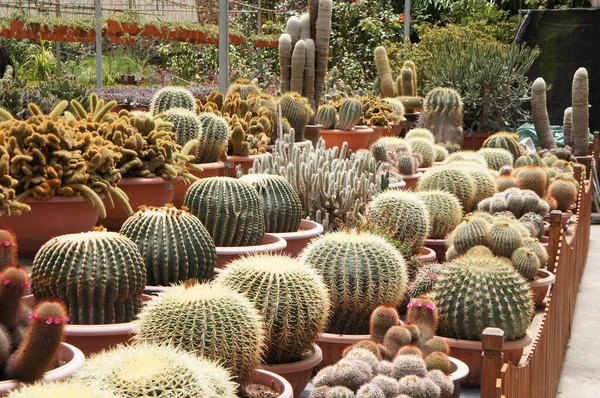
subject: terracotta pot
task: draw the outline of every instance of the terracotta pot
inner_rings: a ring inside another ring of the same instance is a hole
[[[24,22],[22,21],[14,20],[10,22],[11,28],[11,30],[17,40],[25,39]]]
[[[412,175],[402,175],[402,179],[406,182],[406,186],[405,188],[406,190],[410,189],[414,190],[416,186],[419,179],[423,176],[423,172],[418,172]]]
[[[263,239],[262,244],[254,246],[219,247],[216,247],[217,259],[216,268],[225,268],[228,263],[243,256],[251,254],[257,254],[281,252],[286,248],[287,244],[286,240],[278,236],[272,234],[266,233]]]
[[[321,128],[322,130],[323,125],[319,124],[314,124],[316,125],[306,125],[305,128],[304,133],[304,137],[312,142],[313,146],[316,147],[319,140],[320,134]]]
[[[230,34],[229,37],[230,44],[237,45],[241,45],[243,42],[243,37],[238,35],[232,34]]]
[[[390,121],[389,126],[390,124],[390,129],[383,132],[383,136],[388,136],[399,137],[402,129],[402,124],[400,123],[391,123]]]
[[[345,348],[360,341],[372,339],[369,334],[363,335],[350,335],[323,333],[317,338],[317,342],[323,353],[323,359],[319,367],[321,368],[337,363],[342,357],[342,353]]]
[[[436,253],[433,249],[423,246],[418,249],[418,260],[424,263],[431,263],[436,262],[437,257]]]
[[[369,128],[356,128],[353,130],[339,130],[337,129],[321,130],[319,134],[325,141],[325,145],[327,149],[337,147],[341,148],[344,142],[348,142],[348,148],[354,152],[358,151],[360,149],[367,149],[369,141],[369,136],[373,134],[373,130]]]
[[[138,35],[141,31],[141,29],[138,25],[137,23],[130,23],[122,22],[121,25],[123,31],[129,35],[132,36]]]
[[[255,41],[254,42],[254,46],[258,48],[278,48],[278,41],[276,40],[257,40]]]
[[[556,278],[554,274],[544,269],[538,269],[535,279],[527,282],[534,296],[534,302],[537,307],[542,304]]]
[[[12,38],[13,34],[10,28],[2,28],[4,29],[0,30],[0,36],[8,39]]]
[[[407,183],[405,181],[402,181],[398,182],[389,184],[388,189],[404,190],[406,187]]]
[[[174,181],[169,181],[160,177],[148,178],[132,178],[130,177],[121,179],[118,185],[127,195],[132,209],[135,213],[140,205],[154,206],[162,206],[173,201],[174,191],[174,184],[182,180],[180,176]],[[124,207],[118,199],[113,198],[115,207],[111,209],[107,199],[104,201],[107,208],[107,218],[98,220],[98,224],[102,225],[111,231],[119,231],[123,223],[128,217]]]
[[[463,362],[453,357],[449,357],[449,359],[453,365],[453,372],[449,375],[451,379],[454,384],[454,391],[451,398],[460,398],[460,394],[461,382],[468,376],[469,372],[469,367]]]
[[[252,383],[263,385],[268,387],[280,394],[279,397],[282,398],[293,398],[294,394],[293,389],[290,383],[284,378],[272,372],[264,370],[256,370],[252,379]]]
[[[194,170],[188,170],[191,174],[201,179],[219,176],[223,176],[225,166],[223,162],[216,162],[212,163],[197,164],[204,169],[202,172]],[[178,181],[174,183],[174,194],[172,202],[179,209],[183,204],[184,197],[187,190],[191,184],[185,185],[182,181]]]
[[[75,197],[64,197],[56,196],[46,200],[39,200],[32,197],[27,198],[25,202],[31,207],[31,211],[23,213],[19,216],[0,216],[0,228],[13,230],[17,237],[19,255],[29,257],[35,255],[41,246],[53,237],[67,234],[92,231],[99,217],[99,210],[91,205],[83,196]]]
[[[298,142],[295,142],[293,146],[302,148],[304,147],[308,147],[313,145],[311,140],[307,139],[303,140]],[[272,153],[276,147],[274,146],[276,145],[272,144],[267,146],[267,149],[268,153]],[[287,153],[289,148],[289,144],[285,144],[286,153]]]
[[[300,396],[308,384],[312,376],[313,369],[322,362],[323,355],[319,346],[313,343],[313,355],[303,360],[291,363],[271,365],[261,365],[261,368],[268,371],[283,377],[289,382],[292,387],[294,394],[296,398]]]
[[[425,239],[424,246],[434,251],[436,255],[437,262],[442,263],[445,261],[445,256],[447,248],[447,243],[446,239]]]
[[[372,133],[369,137],[368,146],[369,147],[375,142],[382,137],[391,131],[391,128],[387,127],[379,126],[372,126],[370,127],[373,131],[373,135]]]
[[[493,133],[487,132],[474,132],[470,137],[468,132],[464,132],[463,135],[462,150],[471,150],[476,151],[482,148],[484,141]]]
[[[63,342],[60,347],[58,357],[59,361],[64,362],[64,365],[60,366],[45,373],[41,381],[48,382],[63,381],[68,379],[80,369],[84,365],[85,359],[84,355],[77,347]],[[13,380],[0,381],[0,396],[3,396],[9,393],[10,391],[18,389],[21,385],[21,381],[13,379]]]
[[[66,325],[64,331],[65,339],[67,343],[75,346],[80,349],[83,354],[88,357],[92,354],[97,353],[103,350],[112,348],[120,344],[128,344],[133,342],[134,331],[138,321],[133,321],[126,323],[98,325]],[[32,306],[36,303],[33,295],[24,296],[22,301],[27,305]],[[144,302],[150,301],[153,297],[145,294],[141,296]]]
[[[462,381],[463,385],[470,385],[474,386],[480,384],[482,367],[481,358],[483,350],[481,341],[462,340],[447,338],[437,335],[450,346],[452,356],[464,362],[469,368],[469,375]],[[518,366],[524,350],[533,340],[531,333],[528,329],[525,336],[519,340],[504,342],[504,347],[503,352],[505,361],[509,361]]]
[[[224,163],[225,166],[224,175],[227,176],[236,178],[236,169],[238,165],[241,165],[245,174],[247,174],[249,169],[253,166],[255,160],[260,160],[267,155],[265,154],[256,154],[258,155],[240,156],[228,155],[227,159]]]
[[[307,220],[301,220],[298,232],[280,233],[273,233],[271,234],[282,238],[286,240],[287,246],[283,252],[284,254],[288,254],[293,257],[296,257],[310,242],[315,237],[323,233],[324,229],[322,225],[313,221]]]

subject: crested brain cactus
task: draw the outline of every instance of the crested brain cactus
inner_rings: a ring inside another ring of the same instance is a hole
[[[455,89],[437,87],[430,91],[426,96],[423,102],[423,123],[426,128],[432,131],[435,138],[435,142],[440,143],[461,145],[463,140],[462,130],[463,108],[462,101],[459,93]]]
[[[505,263],[498,259],[463,257],[455,260],[443,270],[436,281],[435,298],[439,315],[438,335],[451,338],[470,340],[480,340],[483,330],[487,327],[497,327],[503,329],[505,333],[505,338],[509,341],[523,338],[534,314],[532,296],[527,284],[511,265]],[[495,308],[489,312],[488,308]],[[473,297],[479,298],[474,301]]]
[[[53,238],[44,244],[37,253],[33,261],[31,278],[32,282],[32,292],[36,299],[53,298],[58,299],[67,304],[71,324],[106,324],[131,322],[140,309],[142,302],[141,298],[146,282],[146,269],[143,258],[136,244],[128,238],[118,233],[101,231],[64,235]]]
[[[199,114],[198,119],[202,126],[202,131],[198,140],[199,141],[197,151],[196,162],[201,163],[210,163],[218,161],[227,151],[228,141],[230,132],[228,123],[224,118],[215,114],[208,112]]]
[[[168,344],[193,354],[217,361],[234,375],[236,381],[243,385],[251,381],[253,370],[259,365],[264,353],[265,330],[261,315],[251,302],[241,294],[223,286],[187,282],[182,285],[173,286],[161,292],[145,306],[139,315],[140,319],[135,339],[140,343]]]
[[[372,311],[380,305],[399,306],[407,290],[407,273],[405,261],[399,251],[382,237],[370,233],[351,231],[325,234],[311,242],[299,256],[305,263],[316,268],[330,290],[330,297],[334,307],[328,331],[332,333],[364,334],[369,332],[369,321]]]
[[[454,194],[459,200],[463,208],[463,212],[468,212],[471,208],[475,197],[476,189],[474,180],[468,173],[460,169],[440,166],[441,167],[435,167],[427,171],[419,181],[417,187],[417,191],[425,191],[442,190]]]
[[[336,128],[342,130],[353,130],[358,123],[362,115],[362,108],[361,103],[357,99],[351,98],[347,98],[342,101],[340,106],[337,125],[336,124]]]
[[[574,148],[574,155],[579,156],[584,156],[588,154],[589,140],[589,118],[588,99],[589,95],[588,82],[588,74],[586,68],[579,68],[574,75],[572,85],[572,109],[571,113],[572,121],[572,125],[571,129]]]
[[[321,276],[311,268],[305,266],[300,261],[285,256],[273,255],[253,255],[229,263],[226,271],[218,276],[217,283],[230,288],[242,294],[253,302],[263,317],[266,328],[268,343],[265,358],[267,364],[287,363],[301,360],[306,350],[310,349],[318,334],[322,333],[328,320],[330,307],[329,294]]]
[[[462,210],[461,203],[455,195],[444,191],[437,191],[423,191],[417,193],[429,210],[431,228],[427,238],[434,239],[445,239],[448,234],[462,221]]]
[[[368,204],[366,213],[369,221],[380,227],[397,240],[408,245],[409,251],[414,252],[423,245],[424,241],[430,233],[430,214],[427,206],[421,198],[413,192],[409,192],[393,190],[388,190],[378,195],[373,201]]]
[[[170,87],[165,87],[155,93],[152,100],[150,110],[153,115],[161,114],[172,108],[183,108],[196,112],[196,103],[193,94],[188,90],[182,87],[168,86]]]
[[[141,343],[133,346],[122,345],[114,349],[93,355],[77,373],[74,380],[118,396],[140,397],[145,396],[153,396],[158,392],[158,396],[198,396],[215,398],[220,397],[233,398],[237,396],[237,384],[231,381],[232,377],[230,373],[215,362],[201,357],[197,357],[180,349],[165,345],[161,346]]]
[[[258,192],[262,200],[262,209],[264,214],[265,224],[265,231],[269,233],[274,233],[297,232],[301,221],[302,209],[300,198],[289,182],[284,177],[266,174],[248,174],[239,179],[252,184]]]
[[[160,285],[165,286],[190,279],[206,279],[210,277],[216,264],[216,255],[215,246],[209,234],[198,218],[184,210],[178,210],[170,204],[159,208],[155,207],[144,207],[126,220],[121,228],[120,233],[129,238],[136,243],[144,259],[146,265],[147,285],[155,286]]]
[[[262,242],[265,231],[265,225],[261,199],[257,191],[250,183],[227,177],[211,177],[194,182],[188,189],[184,198],[184,205],[188,207],[191,213],[200,219],[212,238],[216,246],[246,246],[257,245]]]

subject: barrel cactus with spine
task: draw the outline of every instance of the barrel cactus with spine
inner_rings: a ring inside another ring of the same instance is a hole
[[[166,116],[165,121],[170,123],[173,125],[172,130],[176,135],[178,145],[184,146],[188,142],[192,140],[199,139],[202,133],[202,125],[196,113],[184,108],[172,108],[166,111]]]
[[[521,189],[533,190],[538,196],[543,197],[546,195],[549,181],[548,176],[544,169],[542,167],[534,166],[527,166],[516,169],[514,173],[516,178],[517,187]]]
[[[335,127],[337,120],[337,112],[334,106],[330,105],[323,105],[319,107],[317,114],[317,123],[321,124],[323,129],[332,129]]]
[[[66,303],[71,324],[107,324],[131,322],[142,307],[141,297],[146,283],[146,269],[143,258],[135,242],[116,232],[98,231],[58,236],[53,238],[44,244],[37,253],[33,261],[31,279],[31,290],[36,299],[55,298]]]
[[[257,191],[250,183],[227,177],[213,177],[196,181],[188,189],[184,198],[184,204],[190,212],[200,219],[212,238],[216,246],[247,246],[258,245],[262,242],[265,232],[265,224],[261,199]]]
[[[425,128],[416,128],[409,130],[406,134],[404,138],[408,140],[409,140],[413,138],[421,138],[426,139],[432,142],[435,142],[435,139],[433,133],[429,130]]]
[[[448,234],[452,232],[457,225],[462,221],[462,207],[460,202],[456,196],[446,191],[433,191],[428,191],[418,192],[417,194],[426,205],[430,215],[430,231],[427,238],[434,239],[445,239]]]
[[[578,188],[575,182],[565,179],[557,179],[550,184],[548,191],[548,195],[552,197],[556,200],[557,204],[557,209],[565,213],[577,200],[578,194]]]
[[[510,266],[498,259],[477,257],[475,258],[463,257],[455,260],[441,271],[436,281],[435,288],[435,299],[439,313],[438,335],[450,338],[469,340],[480,340],[484,329],[488,327],[495,327],[503,329],[505,338],[510,341],[522,338],[525,334],[534,314],[534,307],[531,293],[524,279]],[[474,301],[473,297],[479,298]],[[495,309],[490,312],[489,308]]]
[[[76,374],[72,380],[109,393],[117,397],[170,396],[180,396],[218,398],[236,398],[238,385],[233,380],[230,372],[214,361],[193,355],[181,349],[168,346],[141,343],[132,346],[122,345],[116,348],[93,355]]]
[[[231,262],[225,271],[217,277],[216,283],[230,288],[242,294],[253,302],[263,317],[266,328],[267,344],[265,362],[269,364],[289,363],[301,360],[306,351],[311,348],[318,335],[324,331],[329,316],[330,306],[329,293],[320,275],[312,267],[307,267],[300,261],[286,256],[276,255],[252,255]]]
[[[514,159],[516,159],[521,155],[521,151],[515,134],[511,134],[506,132],[500,132],[492,135],[486,139],[482,145],[483,148],[502,148],[508,150],[512,154]]]
[[[172,108],[183,108],[195,112],[197,107],[193,94],[188,90],[181,87],[169,86],[161,89],[155,93],[151,101],[150,112],[155,116],[163,113]]]
[[[381,305],[397,307],[402,301],[407,291],[408,278],[406,264],[400,252],[383,237],[366,232],[352,230],[328,233],[312,241],[300,255],[300,260],[316,269],[329,289],[330,298],[333,308],[327,332],[343,334],[369,334],[369,317],[374,309]]]
[[[135,338],[138,343],[165,344],[182,349],[192,354],[216,361],[229,370],[237,382],[243,386],[250,382],[253,372],[261,362],[265,347],[265,328],[260,313],[246,297],[224,286],[207,284],[195,284],[192,280],[182,284],[167,288],[146,304],[140,313]]]
[[[512,165],[514,161],[513,155],[509,151],[502,148],[483,148],[478,151],[483,157],[486,161],[489,169],[491,170],[498,171],[502,166],[507,165]]]
[[[423,244],[430,232],[430,214],[427,206],[422,198],[413,192],[392,190],[388,190],[376,196],[367,206],[366,215],[370,223],[375,224],[395,239],[400,242],[407,245],[410,252],[415,253]]]
[[[199,219],[185,210],[179,210],[169,204],[162,207],[144,207],[127,219],[119,232],[136,243],[144,259],[146,265],[147,285],[154,286],[167,286],[172,283],[184,281],[188,279],[206,279],[211,277],[216,263],[216,255],[215,246],[212,239]]]
[[[410,146],[412,153],[417,153],[421,155],[421,161],[419,167],[427,168],[432,166],[435,159],[435,150],[434,143],[425,138],[413,138],[406,140]]]
[[[279,101],[282,117],[286,118],[295,132],[295,142],[299,142],[303,140],[304,130],[310,118],[313,114],[313,112],[306,99],[296,92],[290,92],[283,95]]]
[[[527,154],[524,154],[515,160],[514,165],[517,168],[531,165],[534,166],[541,166],[542,162],[542,160],[538,154],[536,153],[531,153]]]
[[[449,240],[449,245],[453,247],[455,252],[459,256],[468,252],[472,248],[480,245],[487,246],[490,223],[484,218],[473,216],[471,215],[466,217],[454,230]]]
[[[456,168],[441,166],[427,170],[423,176],[419,181],[417,185],[417,191],[423,191],[442,190],[454,194],[460,201],[465,213],[469,211],[473,203],[476,191],[475,183],[472,177],[466,171]]]
[[[337,125],[336,124],[336,128],[342,130],[353,130],[358,123],[362,115],[362,107],[360,101],[356,99],[352,98],[347,98],[342,101],[340,106]]]
[[[284,178],[280,176],[265,174],[248,174],[241,177],[240,180],[252,184],[257,190],[262,201],[262,209],[265,221],[265,231],[268,233],[276,233],[297,232],[301,221],[302,211],[302,206],[300,198],[289,182]]]
[[[226,154],[227,150],[230,131],[229,125],[224,118],[211,112],[204,112],[197,116],[202,126],[202,131],[200,135],[196,158],[196,163],[209,163],[216,162]]]
[[[463,106],[460,94],[455,90],[451,88],[446,88],[436,87],[427,94],[423,102],[423,125],[432,132],[435,138],[435,143],[440,143],[461,145],[463,140],[463,131],[462,127],[463,113]]]

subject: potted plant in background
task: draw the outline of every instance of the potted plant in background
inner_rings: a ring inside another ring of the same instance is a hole
[[[325,141],[326,148],[341,147],[344,142],[348,142],[348,148],[353,151],[366,148],[368,147],[370,137],[373,132],[372,128],[355,128],[362,117],[362,108],[361,104],[357,99],[351,98],[345,98],[338,104],[339,108],[336,113],[336,107],[332,105],[324,105],[319,108],[317,119],[323,126],[319,134]]]
[[[418,171],[418,167],[420,159],[420,155],[412,153],[410,145],[403,139],[396,137],[382,137],[371,145],[370,151],[374,158],[379,161],[388,168],[400,175],[401,180],[405,183],[402,189],[414,189],[419,179],[422,177],[423,173]]]

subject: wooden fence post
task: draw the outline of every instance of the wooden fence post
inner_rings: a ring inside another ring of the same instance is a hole
[[[497,328],[488,327],[483,331],[482,338],[482,347],[483,345],[482,361],[481,394],[481,398],[496,398],[497,379],[500,375],[504,360],[502,351],[504,339],[504,330]]]
[[[581,164],[577,163],[574,167],[574,176],[575,180],[579,183],[580,187],[580,190],[578,194],[578,200],[576,200],[575,204],[575,208],[573,211],[574,215],[578,213],[578,208],[580,200],[579,201],[579,196],[584,188],[583,174],[583,167]],[[593,163],[589,165],[593,167]],[[587,172],[588,172],[592,171],[588,169]]]
[[[595,161],[595,166],[597,175],[600,171],[600,166],[599,162],[600,158],[600,132],[596,131],[595,131],[593,135],[594,135],[593,148],[593,153],[594,151],[593,157]]]
[[[550,214],[550,227],[549,231],[548,254],[548,271],[555,273],[556,263],[556,257],[558,252],[558,248],[562,232],[562,212],[558,210],[553,210]]]

